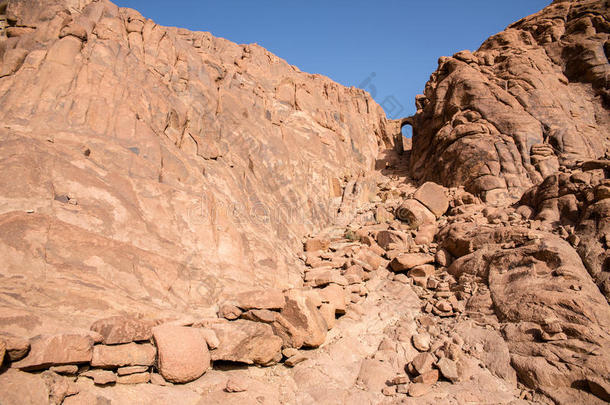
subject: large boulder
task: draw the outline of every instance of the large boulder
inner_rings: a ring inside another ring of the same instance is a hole
[[[285,306],[285,299],[282,291],[274,289],[266,289],[264,290],[255,290],[242,292],[235,297],[235,305],[243,310],[259,309],[280,310]]]
[[[282,339],[274,334],[270,325],[262,323],[241,319],[234,321],[225,321],[219,320],[206,323],[205,326],[214,331],[219,341],[218,347],[211,351],[211,357],[213,361],[225,361],[238,362],[248,364],[255,364],[265,366],[277,363],[281,358]]]
[[[154,340],[158,353],[157,367],[161,375],[168,381],[176,383],[184,383],[192,381],[203,375],[210,366],[210,356],[206,339],[199,329],[195,328],[167,325],[162,325],[154,328],[152,332]]]
[[[282,317],[298,330],[302,331],[304,337],[303,346],[308,347],[317,347],[324,343],[328,328],[326,322],[313,302],[309,297],[298,294],[293,294],[287,298],[286,305],[281,312]]]
[[[155,363],[156,355],[156,350],[154,346],[148,343],[140,344],[132,343],[127,344],[111,345],[95,345],[93,349],[93,355],[91,361],[91,365],[95,367],[108,368],[113,368],[127,366],[150,366]]]
[[[92,359],[94,339],[90,336],[81,334],[62,334],[58,335],[41,335],[30,339],[30,349],[28,354],[23,360],[13,363],[11,367],[26,370],[33,370],[47,368],[51,366],[70,364],[89,363]]]
[[[152,336],[151,329],[154,325],[154,322],[140,320],[124,316],[114,316],[98,320],[92,324],[90,329],[100,334],[103,338],[103,343],[108,345],[150,340]]]
[[[444,187],[432,182],[426,182],[416,190],[412,197],[417,200],[427,207],[437,218],[443,215],[447,210],[449,206],[449,201],[446,194],[446,190]]]

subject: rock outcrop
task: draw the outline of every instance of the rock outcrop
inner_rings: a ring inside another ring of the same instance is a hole
[[[0,180],[3,190],[0,202],[0,253],[3,258],[3,290],[13,296],[2,304],[23,312],[20,331],[53,331],[60,324],[87,328],[93,320],[126,310],[146,317],[200,310],[214,306],[222,297],[255,287],[296,288],[301,280],[293,252],[300,247],[302,237],[331,223],[343,198],[343,185],[373,167],[378,151],[392,145],[385,133],[386,117],[381,109],[364,90],[345,88],[324,77],[300,71],[258,45],[238,45],[206,33],[159,26],[136,11],[118,7],[108,1],[9,0],[0,4],[0,14],[7,15],[6,37],[0,37],[0,142]]]
[[[423,94],[416,99],[418,111],[413,118],[413,138],[411,172],[415,179],[431,180],[449,186],[465,186],[467,190],[482,195],[491,202],[510,196],[518,199],[523,191],[559,169],[559,164],[570,166],[579,160],[599,158],[610,152],[610,117],[607,111],[610,104],[610,64],[608,60],[608,42],[610,38],[610,16],[606,2],[597,0],[556,1],[538,13],[514,23],[504,31],[489,38],[476,52],[462,51],[450,57],[440,57],[437,71],[432,74]]]

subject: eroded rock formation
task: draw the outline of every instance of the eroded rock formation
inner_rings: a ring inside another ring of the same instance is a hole
[[[610,103],[610,64],[608,60],[610,33],[609,10],[606,2],[594,0],[556,1],[540,12],[513,24],[504,31],[489,38],[476,52],[462,51],[450,57],[440,57],[438,70],[432,74],[423,94],[416,99],[418,111],[413,120],[413,146],[410,167],[415,178],[431,180],[450,186],[465,186],[469,191],[482,194],[491,202],[508,195],[518,198],[525,189],[558,170],[560,164],[568,166],[579,160],[604,157],[610,151],[610,117],[607,110]]]
[[[293,253],[307,233],[330,224],[342,199],[344,183],[372,168],[378,150],[392,145],[385,133],[385,114],[363,90],[345,88],[322,76],[304,73],[257,45],[238,45],[205,33],[162,27],[133,10],[120,8],[107,1],[14,1],[6,4],[7,38],[0,40],[1,157],[0,250],[3,257],[4,291],[11,294],[2,304],[20,311],[20,331],[45,331],[44,318],[86,327],[100,314],[128,309],[145,315],[158,311],[181,312],[211,307],[228,293],[259,286],[282,288],[297,286],[301,279]]]

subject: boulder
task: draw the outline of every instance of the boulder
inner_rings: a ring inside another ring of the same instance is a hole
[[[435,216],[428,208],[418,201],[414,199],[410,199],[404,201],[396,211],[396,217],[408,225],[412,229],[418,229],[420,226],[428,224],[434,224],[436,220]]]
[[[328,239],[318,238],[313,238],[307,240],[304,245],[304,250],[307,252],[313,252],[317,251],[324,250],[324,251],[328,249],[330,245],[330,241]]]
[[[113,371],[100,369],[91,369],[93,370],[88,370],[80,374],[81,375],[92,379],[96,385],[103,385],[115,383],[117,382],[117,375]]]
[[[103,343],[108,345],[134,342],[141,341],[148,341],[152,338],[151,329],[155,324],[150,321],[144,321],[129,317],[123,316],[114,316],[98,320],[92,324],[90,329],[100,334],[103,338]]]
[[[281,315],[292,325],[298,330],[303,331],[304,339],[303,346],[308,347],[317,347],[324,343],[328,328],[324,319],[310,298],[298,295],[294,295],[286,299],[286,305],[281,312]]]
[[[158,353],[157,368],[165,380],[175,383],[184,383],[192,381],[198,378],[205,373],[210,366],[211,359],[206,339],[198,328],[185,327],[169,325],[156,326],[152,331],[154,340]]]
[[[438,218],[446,212],[449,206],[449,201],[446,195],[446,190],[444,187],[433,182],[426,182],[415,191],[413,197],[425,206]]]
[[[456,362],[448,358],[444,357],[437,362],[436,366],[440,372],[442,376],[453,383],[458,382],[459,378],[458,370]]]
[[[30,339],[30,349],[28,354],[23,360],[13,363],[11,367],[25,370],[33,370],[46,368],[57,365],[87,363],[91,361],[93,352],[93,340],[90,336],[78,334],[63,334],[59,335],[40,335]]]
[[[414,371],[419,375],[423,374],[432,370],[432,368],[436,361],[433,355],[427,352],[423,352],[414,357],[411,363]]]
[[[235,305],[243,310],[258,309],[281,310],[285,304],[284,294],[280,290],[269,289],[248,291],[238,294],[235,298]]]
[[[395,248],[400,247],[406,250],[412,243],[412,238],[408,235],[404,233],[399,231],[387,230],[382,230],[377,233],[376,238],[377,243],[382,249],[386,250],[390,250],[391,247]]]
[[[114,345],[95,345],[93,349],[93,355],[91,361],[92,367],[109,368],[113,368],[127,366],[150,366],[154,364],[157,352],[154,346],[147,343],[139,344],[133,343]]]
[[[30,344],[28,340],[24,338],[7,335],[0,335],[0,341],[4,341],[6,353],[5,356],[9,358],[13,362],[20,360],[25,357],[30,349]]]
[[[330,284],[325,287],[319,290],[319,294],[321,298],[322,303],[327,303],[333,306],[338,314],[343,314],[346,312],[347,304],[347,298],[345,289],[341,286],[337,284]]]
[[[400,254],[396,257],[390,262],[390,268],[395,272],[399,272],[406,271],[415,267],[418,266],[434,262],[434,257],[430,255],[422,253],[407,253],[403,254]]]
[[[270,325],[262,323],[239,319],[235,321],[215,321],[204,325],[215,332],[219,340],[219,344],[217,349],[211,351],[211,357],[214,362],[220,360],[225,361],[239,362],[247,364],[255,364],[265,366],[277,363],[281,358],[282,339],[274,334]]]

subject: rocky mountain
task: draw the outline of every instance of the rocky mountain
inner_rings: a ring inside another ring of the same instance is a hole
[[[610,153],[608,138],[610,131],[610,95],[608,91],[610,68],[608,63],[610,26],[608,4],[600,1],[556,1],[540,12],[514,23],[504,31],[487,39],[476,52],[464,51],[449,57],[440,57],[437,71],[432,74],[423,94],[416,99],[418,112],[411,120],[414,128],[413,157],[409,165],[414,178],[436,181],[447,186],[465,186],[468,191],[483,195],[490,203],[506,196],[520,197],[524,190],[541,182],[543,178],[558,171],[560,166],[572,167],[580,160],[601,158]]]
[[[485,41],[479,49],[441,58],[412,116],[391,122],[367,93],[299,70],[257,45],[238,45],[207,33],[159,26],[135,11],[101,0],[0,0],[0,404],[279,404],[467,404],[600,404],[610,402],[610,45],[610,7],[605,0],[557,1]],[[400,128],[413,125],[413,140],[402,141]]]

